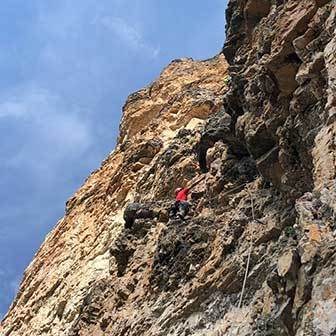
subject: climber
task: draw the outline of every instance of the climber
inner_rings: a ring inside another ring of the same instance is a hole
[[[202,181],[205,176],[206,175],[202,175],[200,179],[199,179],[190,186],[188,187],[183,187],[185,188],[180,187],[175,190],[175,201],[171,208],[169,212],[169,218],[173,218],[177,216],[181,219],[185,219],[184,218],[188,213],[190,208],[190,204],[188,201],[188,197],[189,191]]]

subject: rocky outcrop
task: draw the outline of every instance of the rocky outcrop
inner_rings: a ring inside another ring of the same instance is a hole
[[[295,1],[238,1],[231,1],[227,12],[228,26],[224,53],[230,65],[231,87],[225,98],[225,109],[233,120],[233,133],[247,148],[263,180],[272,185],[286,201],[288,207],[295,209],[293,224],[284,228],[291,241],[280,253],[276,270],[268,277],[267,282],[272,291],[274,302],[269,307],[271,311],[263,311],[258,318],[266,318],[281,322],[282,327],[278,322],[275,328],[280,335],[332,335],[336,333],[335,323],[331,315],[335,313],[334,293],[325,289],[334,281],[334,252],[336,164],[335,144],[336,134],[334,73],[335,49],[336,6],[334,1],[317,1],[313,0]],[[252,329],[248,332],[240,332],[243,336],[253,334]],[[264,322],[265,330],[269,328]]]
[[[227,88],[225,81],[227,65],[222,54],[208,61],[195,61],[191,59],[175,60],[163,71],[158,79],[146,88],[129,96],[124,108],[117,147],[97,171],[92,174],[78,192],[66,203],[66,214],[48,236],[25,273],[19,292],[8,313],[1,324],[0,335],[82,335],[92,332],[97,335],[106,333],[123,334],[131,320],[123,318],[131,311],[129,305],[136,304],[136,300],[145,304],[151,270],[162,229],[166,227],[168,220],[168,212],[176,187],[184,184],[200,174],[197,150],[202,128],[210,114],[219,113],[223,105],[222,97]],[[135,309],[131,314],[137,314]]]
[[[321,190],[327,181],[334,178],[334,149],[331,148],[335,131],[333,102],[336,90],[329,84],[333,82],[332,65],[336,58],[329,53],[334,46],[335,18],[335,4],[331,1],[285,1],[263,2],[251,1],[231,1],[228,11],[228,36],[224,49],[224,54],[231,65],[230,70],[232,81],[230,92],[226,97],[226,109],[235,119],[235,131],[237,136],[245,142],[263,176],[294,198],[317,187]],[[325,153],[320,147],[326,148]]]
[[[229,64],[228,70],[223,55],[201,62],[185,59],[172,62],[152,85],[130,96],[125,105],[117,148],[66,205],[66,215],[47,238],[26,272],[17,297],[1,325],[1,333],[6,336],[29,335],[134,335],[164,335],[315,336],[336,335],[336,256],[336,151],[336,100],[335,55],[336,3],[328,0],[230,0],[227,12],[227,38],[223,52]],[[197,181],[201,175],[203,180],[191,191],[191,211],[185,219],[169,218],[169,211],[176,187]]]

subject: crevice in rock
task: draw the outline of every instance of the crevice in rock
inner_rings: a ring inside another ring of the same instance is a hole
[[[198,154],[199,165],[202,173],[206,173],[208,171],[207,160],[207,152],[210,148],[214,146],[216,142],[221,141],[225,144],[229,146],[229,150],[239,159],[244,157],[249,156],[249,154],[243,142],[240,141],[235,135],[233,122],[231,117],[223,110],[221,112],[209,118],[209,119],[201,135],[201,138],[197,146],[196,150]]]
[[[285,57],[285,61],[292,63],[298,64],[299,65],[303,63],[303,62],[299,56],[298,57],[297,53],[293,52],[289,54]]]

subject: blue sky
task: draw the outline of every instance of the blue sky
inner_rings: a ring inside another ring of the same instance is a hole
[[[83,182],[90,172],[99,167],[100,163],[115,146],[122,106],[128,94],[137,90],[150,83],[172,59],[183,57],[202,59],[211,57],[218,53],[224,41],[224,12],[227,0],[194,0],[184,1],[130,0],[2,0],[0,10],[0,151],[1,158],[0,173],[0,317],[4,314],[13,298],[24,271],[47,234],[63,214],[65,202]]]

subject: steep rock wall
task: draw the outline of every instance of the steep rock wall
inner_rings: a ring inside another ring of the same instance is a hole
[[[335,289],[329,290],[335,283],[335,242],[336,146],[335,62],[336,2],[332,1],[305,0],[301,1],[270,1],[238,0],[230,2],[227,14],[227,38],[224,48],[224,53],[230,65],[229,70],[231,81],[230,89],[225,98],[225,109],[233,118],[232,128],[235,135],[244,143],[256,163],[260,175],[286,199],[286,203],[295,210],[293,219],[294,227],[286,229],[293,237],[278,260],[277,271],[266,280],[273,293],[273,303],[266,313],[264,304],[264,311],[253,323],[267,316],[267,324],[263,321],[265,333],[271,322],[280,335],[335,335],[336,329]]]
[[[336,233],[335,96],[336,3],[328,0],[230,0],[227,12],[227,38],[223,51],[229,65],[227,78],[227,66],[222,55],[204,62],[196,62],[189,59],[174,61],[151,86],[130,96],[125,106],[117,148],[67,204],[66,215],[48,237],[26,272],[17,297],[1,325],[1,331],[5,336],[28,335],[195,335],[262,336],[266,335],[301,336],[336,335],[335,237]],[[167,218],[175,187],[197,180],[201,175],[205,178],[191,192],[192,210],[185,220]],[[136,220],[129,228],[124,228],[122,214],[127,204],[127,217]]]
[[[124,107],[118,143],[116,148],[97,171],[90,176],[85,183],[67,203],[65,216],[48,236],[26,271],[17,296],[1,325],[1,335],[79,335],[97,325],[96,335],[104,332],[107,319],[100,314],[120,300],[119,296],[126,288],[125,280],[119,278],[116,274],[119,266],[114,259],[113,249],[120,245],[116,239],[121,235],[124,225],[123,212],[126,205],[140,197],[160,201],[157,207],[163,215],[153,225],[152,233],[156,238],[167,219],[167,210],[175,188],[198,174],[198,160],[195,148],[201,129],[209,115],[219,112],[222,107],[222,97],[226,89],[224,81],[227,66],[223,54],[206,61],[195,61],[191,59],[175,60],[163,71],[158,79],[148,87],[130,95]],[[144,245],[142,252],[146,251],[139,261],[148,263],[149,268],[156,241]],[[183,158],[173,156],[177,142],[187,155]],[[137,190],[147,185],[155,174],[151,190],[141,194]],[[122,334],[121,327],[125,322],[121,311],[118,322],[121,326],[115,328],[115,334]],[[95,292],[104,294],[97,299],[99,303],[93,303],[91,297]],[[161,165],[164,160],[163,172],[156,173],[157,165]],[[134,287],[132,291],[143,291],[141,282],[138,288]],[[131,277],[130,283],[136,281],[136,277]],[[165,179],[161,174],[170,174]]]

